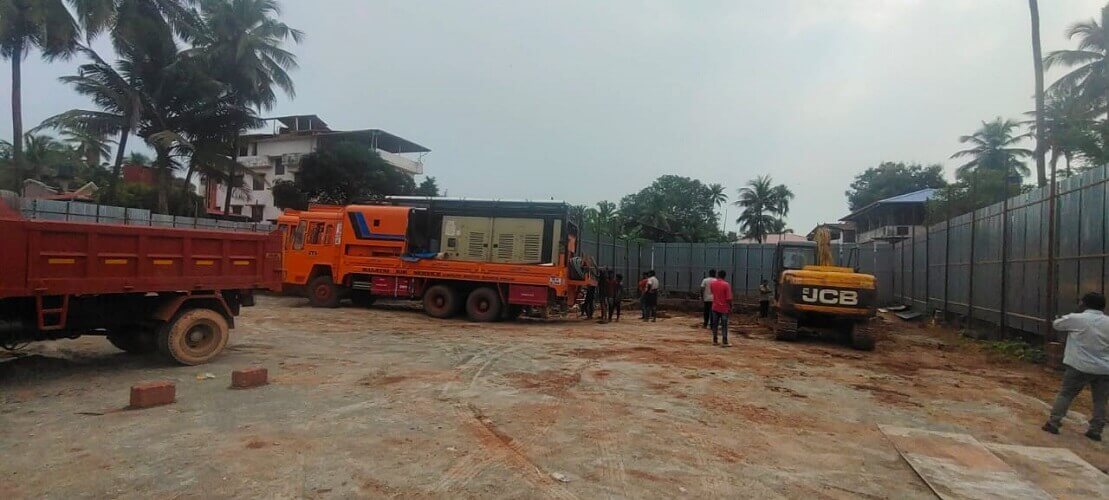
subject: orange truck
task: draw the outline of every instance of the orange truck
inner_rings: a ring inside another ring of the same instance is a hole
[[[413,197],[390,197],[377,204],[341,206],[312,205],[305,211],[287,210],[277,220],[283,239],[284,288],[301,291],[315,307],[337,307],[344,298],[360,306],[369,306],[378,298],[420,300],[427,315],[439,318],[451,317],[463,312],[473,321],[493,321],[516,318],[526,311],[546,315],[553,311],[565,313],[575,300],[579,289],[591,280],[578,249],[578,229],[569,219],[569,206],[563,202],[503,201]]]

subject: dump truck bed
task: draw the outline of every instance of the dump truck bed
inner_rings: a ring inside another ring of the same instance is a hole
[[[257,289],[279,290],[281,281],[281,236],[276,232],[223,231],[25,219],[11,217],[10,212],[0,215],[0,292],[0,298],[52,295],[84,295],[122,293],[189,292],[202,290]]]

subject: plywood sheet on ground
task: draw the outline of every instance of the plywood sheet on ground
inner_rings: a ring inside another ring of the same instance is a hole
[[[889,426],[879,426],[901,455],[937,495],[943,499],[1048,499],[1053,498],[1034,483],[1024,478],[1017,472],[970,435],[930,431]]]
[[[987,448],[1022,475],[1056,498],[1069,499],[1109,498],[1109,477],[1070,450],[1063,448],[1031,447],[990,443],[983,443]]]

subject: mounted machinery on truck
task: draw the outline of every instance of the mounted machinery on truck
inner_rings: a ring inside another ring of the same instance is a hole
[[[451,317],[463,312],[473,321],[491,321],[516,318],[528,309],[544,314],[566,311],[588,279],[578,247],[578,229],[569,219],[569,206],[562,202],[546,202],[410,197],[390,197],[377,204],[341,206],[311,205],[307,211],[286,210],[277,220],[284,237],[285,288],[300,289],[314,307],[337,307],[344,298],[360,306],[369,306],[378,298],[420,300],[427,315],[439,318]]]

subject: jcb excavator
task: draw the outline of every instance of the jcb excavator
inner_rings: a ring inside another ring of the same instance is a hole
[[[871,319],[876,315],[877,279],[872,275],[858,273],[854,268],[835,266],[831,250],[829,230],[822,228],[816,233],[814,242],[780,242],[775,250],[775,272],[774,331],[777,340],[795,340],[801,331],[817,333],[834,333],[844,336],[856,350],[874,350],[874,340],[869,327]]]

